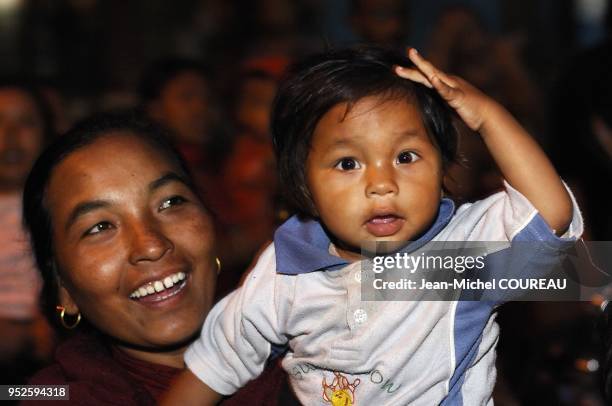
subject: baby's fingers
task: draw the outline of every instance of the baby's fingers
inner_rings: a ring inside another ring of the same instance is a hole
[[[408,57],[416,66],[427,78],[432,84],[435,77],[438,77],[448,85],[453,86],[455,85],[455,81],[443,72],[439,70],[431,63],[421,56],[416,49],[412,48],[408,50]]]
[[[424,85],[428,87],[428,88],[432,88],[432,85],[428,79],[420,72],[414,69],[404,67],[400,66],[396,66],[395,69],[396,74],[401,77]]]
[[[447,102],[454,108],[458,108],[461,100],[463,96],[463,92],[460,88],[455,88],[451,86],[437,76],[433,76],[431,83],[441,97]]]

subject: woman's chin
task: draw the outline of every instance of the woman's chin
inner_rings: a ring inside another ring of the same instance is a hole
[[[149,339],[147,341],[154,345],[157,349],[161,350],[166,349],[170,350],[189,345],[200,333],[201,324],[195,324],[191,325],[180,325],[166,326],[150,330]]]

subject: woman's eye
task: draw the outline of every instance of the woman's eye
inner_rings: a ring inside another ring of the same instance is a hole
[[[85,235],[92,235],[100,233],[111,228],[112,228],[112,224],[109,222],[104,221],[94,225],[94,226],[88,229],[85,233]]]
[[[173,196],[163,201],[159,207],[159,211],[161,211],[177,205],[179,205],[187,201],[186,200],[186,199],[180,196]]]
[[[347,171],[358,169],[360,168],[360,165],[355,159],[351,158],[344,158],[340,160],[339,160],[335,167],[340,170]]]
[[[414,162],[420,159],[420,157],[415,153],[411,151],[404,151],[399,154],[397,158],[397,163],[401,164],[405,164]]]

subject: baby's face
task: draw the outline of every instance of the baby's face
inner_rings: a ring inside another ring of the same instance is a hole
[[[442,166],[440,153],[429,138],[417,107],[403,100],[380,101],[377,96],[362,98],[345,117],[346,104],[342,103],[335,106],[322,117],[315,129],[306,166],[307,183],[320,219],[339,242],[338,251],[341,256],[351,259],[358,259],[361,245],[366,241],[382,241],[403,242],[412,240],[426,230],[434,220],[437,213],[441,196]]]

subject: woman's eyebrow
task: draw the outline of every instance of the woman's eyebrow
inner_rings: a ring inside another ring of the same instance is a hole
[[[174,182],[179,182],[187,186],[189,185],[184,178],[178,174],[174,172],[167,172],[159,178],[153,181],[149,185],[149,191],[153,191],[169,183]]]
[[[80,217],[92,211],[102,208],[108,207],[111,204],[107,201],[101,200],[94,200],[80,203],[72,210],[68,219],[65,226],[65,230],[68,230],[76,221]]]
[[[110,202],[103,200],[94,200],[80,203],[72,210],[64,228],[67,230],[75,223],[78,218],[92,211],[110,206]],[[174,172],[168,172],[159,178],[151,182],[148,187],[151,192],[171,182],[179,182],[185,185],[188,185],[186,181],[181,176]]]

